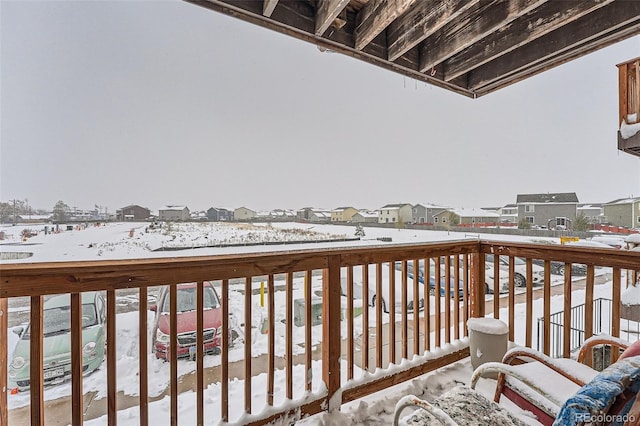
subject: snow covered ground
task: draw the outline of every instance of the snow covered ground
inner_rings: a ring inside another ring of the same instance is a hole
[[[477,234],[398,229],[365,228],[366,236],[359,241],[325,242],[285,245],[239,245],[244,244],[260,244],[273,241],[324,241],[354,237],[354,227],[329,225],[287,223],[234,225],[229,223],[184,223],[150,228],[148,223],[110,223],[99,226],[75,227],[71,230],[44,234],[43,225],[0,227],[6,238],[0,242],[0,252],[31,253],[31,257],[1,262],[35,262],[189,256],[388,244],[379,242],[378,237],[391,237],[394,244],[479,238]],[[341,412],[319,414],[299,424],[352,425],[389,424],[392,419],[393,408],[400,397],[410,392],[430,401],[454,385],[470,383],[471,369],[469,361],[465,360],[430,374],[343,406]],[[133,311],[117,314],[117,387],[126,395],[136,396],[138,391],[137,367],[138,363],[138,313]],[[160,398],[150,404],[150,411],[152,424],[168,424],[169,397],[161,398],[170,381],[169,364],[156,359],[149,353],[149,396]],[[285,348],[284,335],[285,293],[279,290],[275,295],[276,334],[275,355],[283,358]],[[255,333],[252,337],[252,355],[267,354],[268,343],[267,336],[259,332],[263,309],[260,305],[259,295],[254,295],[253,305]],[[244,381],[233,380],[229,387],[231,422],[242,421]],[[83,388],[85,392],[96,392],[96,399],[106,397],[106,367],[104,363],[101,368],[84,378]],[[180,423],[193,424],[195,417],[195,392],[184,392],[179,396]],[[216,418],[220,415],[219,382],[207,387],[205,394],[206,418]],[[253,405],[255,414],[265,405],[266,375],[253,376]],[[515,342],[524,345],[525,306],[517,304],[515,314]],[[304,366],[294,366],[294,399],[304,398]],[[65,383],[45,389],[45,399],[49,400],[71,395],[70,383]],[[230,312],[240,311],[244,305],[243,295],[230,288]],[[315,393],[322,392],[321,362],[314,362],[312,387]],[[9,396],[9,405],[12,409],[30,404],[28,392]],[[137,424],[137,408],[119,411],[120,424]],[[304,328],[294,328],[294,354],[303,353]],[[532,241],[527,237],[485,234],[481,238],[505,241]],[[595,297],[611,297],[611,286],[610,282],[596,286]],[[195,371],[195,362],[179,361],[179,377]],[[241,344],[231,349],[229,357],[230,362],[241,360],[244,354]],[[564,296],[554,296],[550,312],[558,312],[564,309]],[[322,325],[312,327],[312,346],[320,343]],[[278,370],[276,374],[276,389],[285,389],[285,372]],[[303,280],[296,278],[294,285],[294,298],[302,297]],[[536,300],[533,305],[533,318],[542,317],[542,300]],[[205,367],[219,366],[220,356],[206,356]],[[584,291],[575,291],[572,300],[574,306],[584,302]],[[37,231],[37,235],[23,241],[21,237],[24,227]],[[9,311],[10,316],[28,311],[28,305],[14,306]],[[8,350],[10,355],[18,339],[17,335],[9,333]],[[480,387],[488,396],[492,393],[490,381],[481,381]],[[372,374],[355,368],[355,379],[365,379]],[[361,316],[354,320],[356,334],[362,332]],[[313,291],[321,287],[320,277],[314,277],[311,284]],[[275,406],[284,403],[283,392],[277,392]],[[158,247],[174,248],[188,247],[178,251],[155,251]],[[86,424],[104,424],[107,418],[96,418]],[[508,323],[508,312],[500,310],[500,318]],[[537,342],[537,333],[533,332],[533,348]],[[547,238],[545,242],[558,243],[557,239]],[[153,322],[153,312],[149,312],[149,325]],[[343,322],[342,336],[346,336],[346,324]],[[383,314],[383,322],[389,322],[389,315]],[[228,245],[223,247],[202,247],[206,245]],[[123,297],[135,300],[136,294]],[[371,316],[375,317],[375,309],[370,310]]]

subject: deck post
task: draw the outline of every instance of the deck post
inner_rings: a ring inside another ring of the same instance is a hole
[[[484,298],[485,276],[485,257],[480,248],[480,242],[478,245],[478,251],[471,254],[471,263],[470,267],[471,271],[471,285],[469,290],[470,294],[470,307],[469,305],[470,313],[469,318],[481,317],[485,317],[485,302]]]
[[[322,333],[323,337],[322,346],[322,377],[327,389],[328,412],[340,408],[342,401],[341,395],[338,391],[340,386],[341,326],[340,257],[339,255],[328,256],[327,268],[323,270],[322,292],[323,296],[322,313]]]

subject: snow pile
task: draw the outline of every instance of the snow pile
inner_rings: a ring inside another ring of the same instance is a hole
[[[640,286],[630,286],[623,291],[622,290],[621,297],[621,303],[628,306],[633,305],[640,305]]]
[[[640,131],[640,123],[630,124],[628,124],[624,121],[622,121],[620,128],[620,133],[623,139],[628,139],[632,137]]]

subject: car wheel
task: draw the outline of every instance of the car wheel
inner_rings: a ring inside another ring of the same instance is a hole
[[[557,270],[557,274],[560,275],[564,276],[565,270],[565,266],[563,265],[558,265]]]
[[[486,282],[485,284],[485,294],[491,294],[492,292],[489,285]]]
[[[523,287],[526,286],[526,282],[525,277],[520,274],[515,274],[514,280],[515,286],[519,287]]]

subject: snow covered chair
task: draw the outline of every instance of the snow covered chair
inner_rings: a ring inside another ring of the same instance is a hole
[[[594,387],[584,386],[593,381],[598,387],[610,382],[602,379],[613,371],[622,374],[630,373],[625,368],[633,370],[637,364],[628,365],[628,359],[640,360],[640,341],[629,346],[628,342],[608,336],[595,336],[585,341],[577,360],[551,358],[537,351],[527,348],[514,348],[506,353],[502,363],[486,363],[475,370],[470,387],[474,388],[479,378],[492,373],[499,373],[494,398],[498,403],[503,395],[519,407],[534,414],[542,425],[563,424],[554,422],[570,397],[585,392],[592,392]],[[606,369],[606,373],[601,373],[582,363],[594,346],[605,344],[626,350],[620,357],[621,363],[615,363]],[[619,387],[626,388],[626,384],[622,383]],[[635,396],[637,390],[629,391]],[[632,374],[633,380],[640,381]],[[612,391],[613,387],[608,387],[607,391]],[[638,372],[640,375],[640,364],[638,364]],[[595,393],[588,394],[595,398]]]

